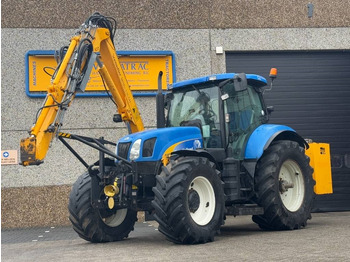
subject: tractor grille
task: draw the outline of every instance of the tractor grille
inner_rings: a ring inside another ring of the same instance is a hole
[[[131,146],[131,142],[127,142],[129,143],[119,143],[118,146],[118,156],[123,157],[121,158],[127,159],[130,146]]]

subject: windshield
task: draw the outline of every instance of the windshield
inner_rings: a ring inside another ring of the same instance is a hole
[[[217,85],[218,83],[209,82],[198,85],[194,85],[178,90],[174,90],[167,100],[168,115],[167,122],[167,127],[182,126],[198,126],[201,130],[205,148],[230,148],[235,158],[240,159],[244,159],[244,150],[246,142],[250,135],[265,119],[265,113],[259,92],[249,85],[244,86],[239,89],[234,87],[234,83],[229,82],[220,89]],[[224,122],[220,126],[220,118]],[[223,110],[218,109],[222,106]],[[222,100],[219,104],[219,99]]]
[[[168,103],[168,109],[169,107],[167,126],[171,127],[176,126],[197,125],[201,130],[203,135],[204,145],[206,147],[221,147],[219,110],[219,89],[216,85],[211,83],[210,85],[207,84],[204,88],[192,85],[185,89],[182,89],[177,92],[175,90],[172,94],[173,96]],[[208,143],[210,137],[216,137],[216,139],[211,139],[210,143]]]

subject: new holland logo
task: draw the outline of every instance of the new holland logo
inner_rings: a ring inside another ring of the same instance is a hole
[[[194,149],[201,148],[202,147],[201,144],[200,140],[195,140],[193,145]]]

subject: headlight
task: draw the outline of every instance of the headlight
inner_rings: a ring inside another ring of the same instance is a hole
[[[130,157],[129,155],[130,160],[134,160],[138,158],[139,158],[140,154],[141,143],[141,139],[139,139],[135,141],[132,146],[130,152]]]

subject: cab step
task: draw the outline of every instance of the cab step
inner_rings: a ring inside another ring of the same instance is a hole
[[[260,215],[264,214],[264,208],[259,206],[255,204],[244,204],[242,205],[237,205],[227,206],[226,209],[226,215],[231,215],[235,216],[242,215]]]

